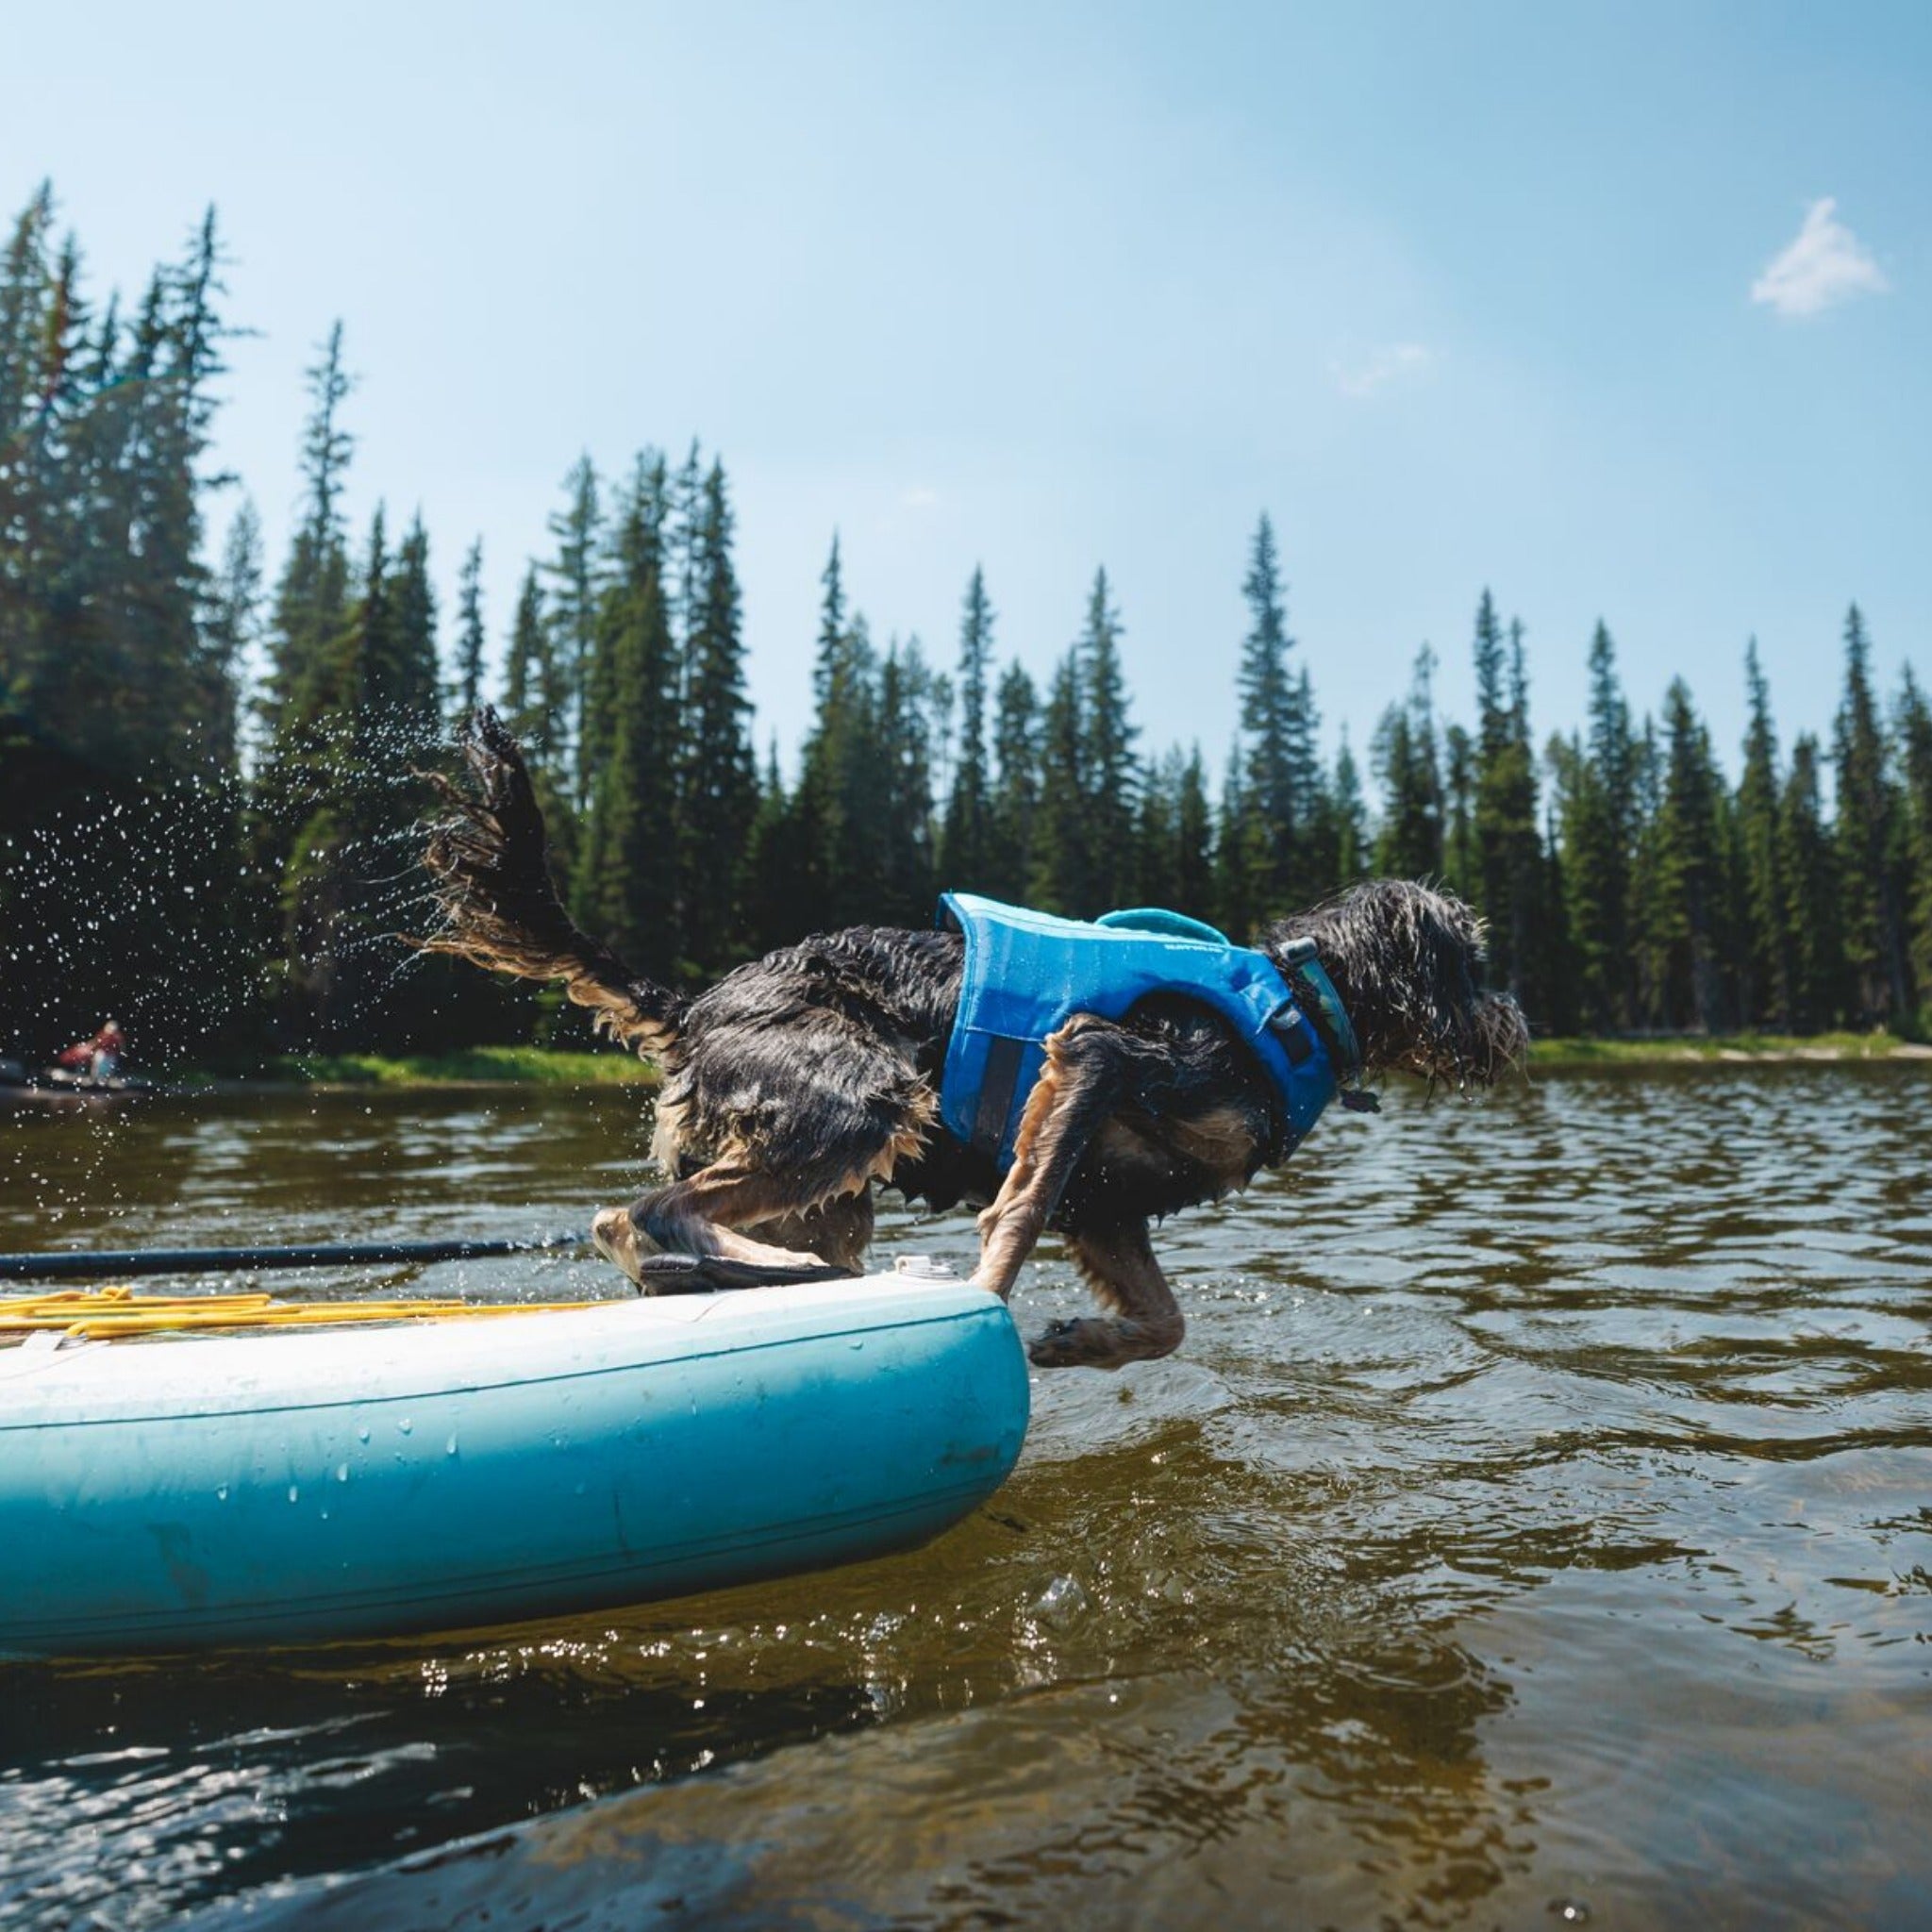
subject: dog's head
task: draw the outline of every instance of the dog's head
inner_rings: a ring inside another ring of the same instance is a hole
[[[1278,961],[1293,940],[1311,938],[1356,1029],[1365,1072],[1401,1071],[1460,1090],[1489,1084],[1521,1061],[1528,1049],[1528,1028],[1513,998],[1479,986],[1484,952],[1484,922],[1457,896],[1423,884],[1383,878],[1357,885],[1309,911],[1276,922],[1262,933],[1260,946]]]

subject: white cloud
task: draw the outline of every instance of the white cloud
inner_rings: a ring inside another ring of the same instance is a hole
[[[1809,316],[1861,293],[1886,293],[1890,285],[1875,260],[1849,228],[1836,219],[1836,198],[1824,196],[1810,203],[1797,236],[1766,268],[1751,287],[1751,300],[1771,305],[1779,314],[1795,317]]]
[[[1344,396],[1365,400],[1397,380],[1421,375],[1437,360],[1436,352],[1420,343],[1398,343],[1375,351],[1365,363],[1350,369],[1335,363],[1330,366],[1336,386]]]
[[[935,507],[939,501],[938,491],[929,486],[916,485],[904,491],[903,501],[906,507],[915,509],[926,509]]]

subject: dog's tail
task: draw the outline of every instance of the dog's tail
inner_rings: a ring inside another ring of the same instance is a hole
[[[450,814],[433,826],[423,862],[436,882],[434,897],[445,922],[441,931],[414,941],[422,950],[449,954],[514,976],[563,983],[568,998],[593,1010],[597,1024],[648,1058],[662,1059],[676,1044],[685,1004],[675,991],[635,975],[615,954],[575,926],[560,904],[549,872],[544,824],[521,751],[493,710],[484,706],[472,716],[461,746],[474,783],[469,791],[441,774],[428,774]]]

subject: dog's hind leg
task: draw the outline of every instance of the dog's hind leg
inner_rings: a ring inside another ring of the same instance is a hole
[[[1145,1221],[1136,1219],[1078,1232],[1071,1238],[1077,1266],[1101,1304],[1111,1311],[1107,1317],[1074,1319],[1054,1323],[1028,1345],[1029,1360],[1040,1367],[1088,1366],[1114,1369],[1130,1360],[1158,1358],[1173,1352],[1182,1341],[1185,1324],[1172,1291],[1152,1250]]]
[[[647,1293],[767,1286],[851,1276],[858,1269],[756,1240],[735,1229],[781,1220],[795,1209],[788,1190],[769,1174],[721,1161],[640,1198],[627,1208],[605,1208],[592,1221],[592,1239],[599,1249]]]
[[[978,1219],[982,1251],[975,1280],[1003,1299],[1009,1298],[1022,1265],[1036,1244],[1092,1137],[1133,1085],[1147,1049],[1132,1033],[1111,1022],[1080,1013],[1046,1040],[1044,1065],[1022,1115],[1013,1162],[996,1198]]]

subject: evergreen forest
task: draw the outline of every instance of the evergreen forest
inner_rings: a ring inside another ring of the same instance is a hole
[[[808,732],[788,759],[754,735],[727,472],[716,455],[643,450],[618,475],[575,463],[508,612],[484,609],[480,545],[463,550],[455,608],[439,610],[424,522],[346,525],[342,500],[355,452],[353,385],[340,324],[316,349],[300,450],[301,510],[285,556],[267,558],[255,511],[211,454],[230,326],[212,211],[130,304],[93,293],[46,187],[7,229],[0,256],[0,1051],[38,1059],[115,1012],[142,1059],[318,1048],[427,1051],[486,1041],[581,1040],[580,1022],[550,997],[412,953],[397,937],[428,917],[416,856],[429,796],[420,768],[447,764],[449,733],[479,703],[494,704],[523,740],[550,819],[558,883],[576,919],[650,975],[695,984],[773,946],[843,924],[927,924],[942,886],[1078,914],[1158,903],[1236,933],[1374,873],[1444,881],[1489,919],[1492,980],[1516,991],[1540,1034],[1924,1029],[1932,1008],[1932,705],[1909,668],[1892,691],[1874,688],[1871,641],[1856,604],[1843,618],[1840,692],[1828,740],[1781,741],[1755,644],[1741,655],[1750,723],[1731,778],[1681,677],[1647,710],[1625,693],[1608,627],[1588,639],[1588,716],[1555,732],[1533,725],[1524,625],[1486,589],[1471,600],[1475,715],[1444,717],[1427,646],[1364,747],[1325,752],[1309,658],[1291,632],[1283,558],[1265,513],[1250,535],[1230,746],[1213,781],[1198,746],[1157,745],[1138,719],[1122,661],[1123,616],[1105,568],[1093,572],[1077,633],[1041,683],[1001,646],[994,584],[973,571],[945,652],[870,633],[833,537],[823,573]]]

